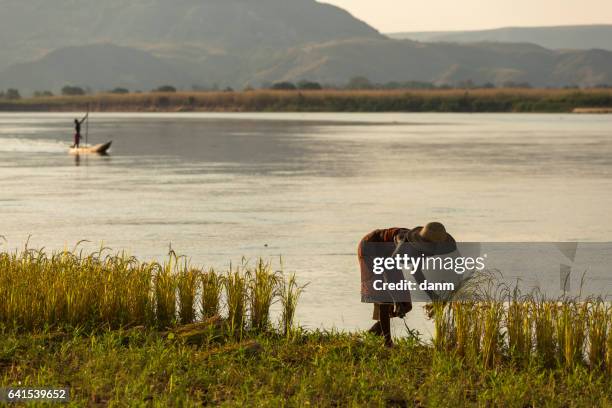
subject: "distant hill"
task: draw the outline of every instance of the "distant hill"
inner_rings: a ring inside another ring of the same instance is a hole
[[[174,61],[162,59],[140,50],[108,44],[98,44],[89,46],[67,47],[54,51],[37,61],[13,65],[0,74],[0,83],[6,83],[15,88],[26,90],[52,90],[57,91],[67,84],[92,88],[99,90],[107,90],[113,87],[124,87],[134,90],[146,90],[166,84],[185,87],[194,83],[189,74]]]
[[[17,88],[25,94],[38,90],[57,91],[66,84],[85,86],[95,90],[107,90],[115,87],[148,90],[166,83],[180,88],[224,86],[239,88],[283,80],[295,81],[305,79],[340,85],[355,76],[365,76],[376,82],[403,81],[425,81],[451,85],[470,80],[477,84],[515,82],[527,82],[535,86],[551,86],[612,84],[612,52],[601,50],[553,50],[524,41],[520,43],[503,43],[498,41],[422,43],[408,40],[390,39],[340,8],[309,0],[0,0],[0,89]],[[567,46],[554,48],[575,48],[568,39]]]
[[[487,30],[473,31],[427,32],[417,32],[395,33],[388,34],[391,38],[400,39],[408,39],[425,42],[450,42],[463,43],[472,42],[533,43],[546,48],[555,49],[603,49],[612,51],[612,25],[589,25],[585,26],[530,27],[511,27]]]
[[[174,53],[176,48],[187,48],[203,56],[249,51],[254,47],[283,48],[313,42],[318,42],[357,37],[382,38],[376,30],[337,7],[308,0],[77,0],[0,0],[0,67],[41,57],[47,52],[62,47],[103,42],[148,49],[162,53]]]
[[[571,85],[593,86],[599,84],[612,83],[612,52],[597,50],[556,52],[531,44],[510,44],[484,43],[457,45],[448,43],[433,44],[396,40],[344,40],[289,50],[273,67],[257,74],[258,80],[297,80],[305,78],[334,83],[344,83],[346,79],[355,76],[364,76],[375,82],[402,81],[425,81],[440,84],[452,84],[469,80],[482,84],[488,82],[501,85],[507,82],[527,82],[535,86],[556,87]]]

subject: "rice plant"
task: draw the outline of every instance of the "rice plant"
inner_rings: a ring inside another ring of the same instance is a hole
[[[157,326],[160,328],[166,328],[171,326],[174,324],[176,317],[176,276],[173,274],[171,260],[168,264],[158,266],[157,271],[154,277],[155,306]]]
[[[472,329],[474,321],[479,320],[474,318],[476,310],[474,302],[455,302],[451,304],[454,328],[455,351],[459,356],[464,357],[468,354],[468,352],[474,344],[472,340],[475,338],[479,338],[480,333],[474,333]]]
[[[198,270],[188,268],[186,264],[185,267],[178,273],[178,294],[179,314],[180,324],[189,324],[194,322],[196,318],[196,300],[198,280],[200,274]]]
[[[556,303],[547,301],[536,301],[533,305],[535,337],[535,349],[538,357],[544,365],[549,366],[554,364],[557,347],[555,332],[556,320]]]
[[[261,258],[257,263],[255,269],[247,272],[249,283],[249,297],[250,309],[251,327],[253,330],[263,332],[269,330],[270,320],[270,309],[274,300],[278,293],[280,278],[279,274],[272,271],[271,263],[265,263]]]
[[[558,305],[557,328],[558,350],[560,362],[567,368],[572,368],[577,364],[581,363],[583,359],[583,353],[586,336],[587,311],[588,303],[576,303],[575,301],[567,300],[562,302]]]
[[[288,337],[291,335],[294,325],[295,314],[297,307],[298,301],[306,286],[302,286],[298,285],[295,274],[291,274],[288,280],[289,281],[283,280],[280,294],[282,307],[281,316],[281,325],[283,334]]]
[[[153,304],[150,291],[152,275],[152,268],[148,265],[138,263],[135,259],[124,254],[102,257],[101,252],[85,256],[65,250],[48,256],[44,251],[27,250],[21,253],[0,253],[0,295],[5,302],[0,302],[0,319],[21,330],[33,330],[43,327],[68,326],[102,326],[112,328],[141,324],[151,323]]]
[[[245,323],[247,300],[247,282],[242,268],[239,267],[234,270],[230,265],[230,269],[228,272],[223,278],[223,284],[225,289],[228,314],[227,320],[230,333],[240,336],[242,335]]]
[[[210,318],[220,314],[220,300],[223,287],[223,282],[220,276],[216,274],[214,270],[210,269],[209,271],[201,274],[201,314],[203,318]]]
[[[431,309],[432,309],[431,315],[434,320],[435,334],[433,340],[433,344],[436,351],[441,352],[449,350],[452,346],[453,342],[451,332],[452,334],[452,324],[449,310],[444,302],[433,302]]]
[[[588,356],[589,364],[594,368],[602,368],[606,363],[606,344],[609,327],[608,326],[608,311],[605,304],[601,299],[597,299],[589,306],[587,321],[589,343],[588,346]]]
[[[483,322],[482,331],[482,341],[481,354],[483,367],[490,368],[494,365],[499,362],[500,356],[500,348],[502,341],[501,326],[503,319],[503,303],[496,301],[490,301],[483,305],[480,311],[480,317]]]
[[[612,375],[612,307],[608,307],[607,318],[608,322],[607,326],[608,328],[607,332],[606,351],[606,366],[608,375]]]
[[[517,288],[515,288],[508,302],[508,306],[505,323],[508,339],[508,347],[510,355],[516,360],[520,360],[522,362],[526,362],[530,357],[533,344],[532,325],[533,321],[532,314],[532,308],[533,304],[520,296]]]
[[[270,313],[271,305],[281,297],[281,289],[285,288],[287,327],[291,327],[301,288],[296,285],[295,278],[287,285],[280,273],[273,272],[271,264],[261,260],[251,269],[244,261],[238,268],[233,268],[224,276],[220,276],[211,269],[207,273],[191,267],[173,252],[166,263],[144,263],[124,253],[104,255],[105,248],[86,256],[81,252],[65,250],[51,254],[27,248],[13,253],[0,252],[0,325],[6,328],[26,332],[65,327],[91,329],[118,329],[133,326],[142,326],[164,330],[177,324],[189,324],[199,321],[205,322],[214,317],[224,320],[232,333],[241,333],[248,328],[258,331],[272,330]],[[226,300],[227,316],[221,316],[221,300]],[[247,327],[247,317],[251,321]]]

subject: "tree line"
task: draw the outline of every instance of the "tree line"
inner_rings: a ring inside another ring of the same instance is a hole
[[[432,82],[420,81],[404,81],[374,82],[363,76],[352,77],[346,84],[340,86],[333,84],[328,84],[310,80],[267,82],[263,83],[259,88],[255,88],[250,85],[244,86],[243,91],[251,91],[257,89],[282,90],[288,91],[309,90],[321,90],[325,89],[338,90],[399,90],[403,89],[412,90],[476,89],[494,89],[498,88],[523,89],[533,88],[531,84],[526,82],[507,81],[499,85],[489,82],[478,84],[471,80],[458,81],[452,85],[448,84],[436,84]],[[66,84],[60,91],[61,96],[80,96],[93,93],[91,88]],[[18,100],[22,97],[18,89],[10,88],[4,91],[0,90],[0,99],[11,100]],[[221,89],[217,84],[210,87],[194,85],[190,91],[216,91],[233,92],[234,88],[227,86]],[[176,93],[180,89],[171,85],[163,85],[150,90],[150,92],[161,93]],[[142,93],[142,90],[131,90],[125,87],[116,87],[105,92],[117,94]],[[51,97],[56,95],[51,91],[47,90],[34,91],[32,97]],[[600,84],[591,88],[612,88],[611,84]],[[566,85],[564,89],[580,89],[578,85]]]

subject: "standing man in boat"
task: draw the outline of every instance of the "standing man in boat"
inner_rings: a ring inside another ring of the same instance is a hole
[[[82,125],[88,118],[89,113],[88,113],[80,120],[76,118],[74,120],[75,129],[74,142],[73,148],[79,148],[80,142],[81,137],[82,139],[81,132],[81,127]]]
[[[402,318],[412,310],[412,300],[409,292],[404,293],[401,299],[394,299],[386,294],[377,294],[373,283],[376,277],[372,269],[371,261],[373,256],[392,257],[396,254],[410,252],[414,256],[429,256],[450,253],[456,250],[456,243],[452,236],[448,234],[443,224],[434,221],[422,227],[410,229],[402,228],[378,229],[366,235],[360,242],[358,248],[358,256],[361,272],[361,299],[363,303],[374,303],[373,320],[377,321],[369,330],[369,332],[384,337],[385,345],[389,347],[393,346],[391,334],[390,319],[394,317]],[[425,278],[420,267],[413,275],[418,284],[424,282]],[[436,293],[426,291],[431,300],[437,300]],[[402,276],[400,270],[400,275],[394,273],[389,277],[393,280],[398,279]]]

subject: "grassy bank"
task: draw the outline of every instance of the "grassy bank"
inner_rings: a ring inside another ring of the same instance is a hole
[[[223,272],[196,268],[172,252],[166,262],[147,262],[105,250],[86,255],[68,251],[53,253],[29,249],[0,256],[0,386],[70,386],[76,404],[178,406],[182,405],[279,406],[608,406],[612,403],[612,308],[600,299],[551,301],[510,291],[495,300],[484,295],[474,300],[433,305],[432,312],[437,334],[431,343],[411,336],[397,341],[395,348],[385,349],[382,339],[363,333],[346,334],[304,330],[294,325],[293,318],[302,288],[296,281],[265,262],[242,263]],[[276,314],[271,313],[273,303],[279,306]]]
[[[603,407],[612,404],[612,382],[609,376],[580,367],[570,370],[552,369],[534,364],[520,369],[508,362],[491,369],[467,364],[457,355],[436,352],[431,348],[410,340],[399,341],[394,349],[386,349],[379,339],[367,336],[320,333],[297,335],[290,340],[268,335],[240,341],[210,338],[195,344],[170,335],[133,329],[89,335],[85,333],[64,332],[33,335],[0,334],[0,385],[37,385],[71,387],[73,406],[219,406],[317,406],[325,407],[350,406],[441,407],[474,406],[523,407],[530,406]]]
[[[120,94],[100,94],[81,96],[64,96],[29,98],[17,100],[0,100],[0,111],[85,111],[89,105],[91,110],[102,112],[178,112],[184,111],[221,112],[569,112],[582,109],[595,109],[601,112],[612,107],[612,89],[576,90],[512,89],[484,89],[468,90],[454,89],[450,90],[374,90],[352,91],[343,90],[289,91],[258,90],[239,92],[195,92]]]

